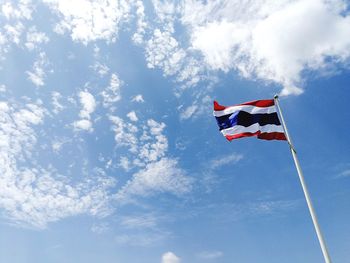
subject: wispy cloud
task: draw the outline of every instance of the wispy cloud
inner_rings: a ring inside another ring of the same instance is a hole
[[[128,247],[132,246],[141,247],[148,247],[158,245],[163,243],[165,239],[169,237],[169,233],[165,232],[151,232],[143,231],[139,233],[137,233],[119,234],[119,235],[115,237],[115,240],[118,244],[127,246]]]
[[[33,50],[35,49],[41,44],[49,42],[49,38],[48,37],[45,33],[41,32],[38,31],[34,25],[33,27],[29,28],[29,30],[27,33],[26,37],[26,41],[25,45],[28,49],[29,50]]]
[[[198,108],[198,106],[196,105],[192,105],[188,107],[182,112],[181,111],[180,118],[181,119],[183,120],[191,118],[195,113]]]
[[[69,178],[59,174],[55,169],[51,167],[45,168],[33,161],[36,145],[38,140],[38,136],[35,130],[35,126],[39,127],[44,121],[46,110],[40,105],[29,103],[21,107],[4,102],[0,102],[0,132],[5,140],[1,140],[0,155],[0,182],[2,186],[0,189],[0,206],[3,210],[2,216],[7,218],[9,222],[23,226],[41,228],[45,228],[49,222],[54,222],[66,217],[85,213],[95,216],[101,217],[105,216],[111,212],[109,200],[110,196],[109,191],[110,187],[114,186],[115,180],[107,177],[102,174],[88,175],[86,179],[74,184],[70,182]],[[31,163],[34,165],[29,167],[24,164]]]
[[[158,28],[154,29],[152,37],[146,42],[146,47],[145,47],[147,66],[150,68],[160,68],[163,72],[165,76],[174,76],[176,82],[180,83],[182,88],[185,88],[197,85],[201,79],[205,79],[207,77],[202,73],[204,69],[198,60],[189,54],[186,49],[182,47],[173,35],[173,31],[166,27],[162,29]]]
[[[130,124],[117,116],[109,116],[110,119],[113,124],[112,129],[115,133],[115,140],[118,147],[127,147],[131,157],[121,156],[121,161],[120,166],[124,167],[126,171],[134,167],[142,168],[134,173],[132,177],[119,191],[115,197],[119,200],[125,202],[129,201],[141,196],[146,197],[161,193],[168,192],[176,195],[180,195],[191,191],[191,179],[186,174],[184,170],[180,168],[177,160],[166,156],[168,148],[168,141],[163,132],[166,124],[150,119],[144,123],[140,122],[137,127],[133,120]]]
[[[220,251],[216,251],[216,250],[214,251],[203,251],[197,254],[196,257],[202,260],[212,260],[217,259],[223,257],[224,253]]]
[[[65,108],[60,102],[61,98],[62,100],[62,96],[59,92],[55,91],[53,93],[52,91],[51,98],[51,102],[53,107],[53,111],[56,115],[57,114]]]
[[[222,176],[218,176],[217,171],[222,167],[227,166],[231,166],[235,165],[239,162],[244,158],[243,154],[235,153],[233,153],[229,155],[223,155],[216,157],[213,159],[209,160],[204,164],[203,169],[203,173],[201,177],[201,181],[200,181],[206,192],[210,192],[222,182]]]
[[[133,153],[136,153],[138,148],[138,139],[136,135],[139,131],[138,127],[131,123],[126,122],[121,118],[117,116],[110,116],[109,118],[110,120],[113,124],[111,128],[114,132],[115,134],[114,138],[116,142],[118,147],[128,147],[129,151]]]
[[[164,157],[168,148],[168,141],[163,132],[165,125],[164,123],[160,123],[152,119],[146,121],[145,125],[140,124],[136,125],[134,121],[130,122],[126,122],[121,118],[117,116],[110,116],[109,118],[113,124],[112,129],[115,133],[115,140],[118,147],[128,147],[128,151],[134,155],[131,164],[138,166],[143,166],[148,163],[160,160],[160,158]]]
[[[158,218],[155,216],[151,214],[145,214],[147,215],[135,216],[131,216],[123,217],[120,224],[124,227],[131,229],[141,229],[150,228],[152,229],[156,227],[157,226]]]
[[[101,77],[105,76],[106,75],[107,75],[110,70],[110,68],[108,66],[97,61],[96,61],[93,66],[90,67]]]
[[[225,155],[212,160],[210,165],[211,169],[216,169],[222,166],[224,166],[230,164],[235,164],[239,162],[239,161],[243,159],[243,155],[242,154],[238,154],[234,153],[230,155]]]
[[[347,170],[344,170],[337,175],[336,178],[341,178],[350,177],[350,169],[345,169]]]
[[[236,221],[245,220],[249,218],[255,218],[265,216],[276,216],[287,215],[293,211],[295,211],[300,205],[300,200],[257,200],[241,203],[221,203],[211,204],[201,209],[196,212],[203,216],[208,216],[214,220],[218,222],[232,222]]]
[[[100,223],[94,223],[92,227],[91,226],[91,230],[93,233],[100,234],[106,233],[109,229],[110,227],[108,223],[102,222],[98,222]]]
[[[68,138],[56,138],[54,139],[53,140],[51,145],[53,152],[54,152],[58,154],[61,150],[64,144],[71,142],[72,141]]]
[[[333,176],[330,177],[333,179],[343,179],[349,177],[350,177],[350,163],[340,163],[336,165],[333,170]]]
[[[348,170],[343,171],[340,175],[343,177],[349,177],[350,175],[350,169]]]
[[[172,194],[179,195],[189,192],[191,189],[191,179],[185,175],[185,173],[182,169],[178,167],[177,161],[172,159],[162,158],[161,160],[147,164],[145,168],[134,174],[132,178],[127,183],[117,194],[116,198],[121,201],[129,201],[136,197],[141,196],[145,197],[167,192]]]
[[[45,52],[40,52],[38,59],[34,63],[33,68],[32,66],[32,71],[26,71],[27,76],[28,74],[28,79],[35,85],[39,87],[44,85],[45,84],[44,80],[47,74],[46,72],[47,68],[49,65],[49,61],[47,57]]]
[[[120,90],[123,83],[115,73],[111,74],[110,82],[109,86],[106,87],[101,93],[101,94],[103,101],[103,107],[108,108],[113,112],[115,108],[114,104],[120,100],[121,98],[121,92]]]

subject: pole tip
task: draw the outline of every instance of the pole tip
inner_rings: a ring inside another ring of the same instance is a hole
[[[278,99],[279,96],[277,95],[279,94],[275,94],[274,97],[274,99]]]

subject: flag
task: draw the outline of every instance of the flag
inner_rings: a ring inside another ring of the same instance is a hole
[[[274,99],[268,100],[258,100],[244,103],[232,106],[222,106],[216,101],[214,101],[214,115],[217,121],[221,133],[230,141],[237,138],[256,136],[260,139],[271,140],[286,140],[283,128],[279,120],[276,109]]]

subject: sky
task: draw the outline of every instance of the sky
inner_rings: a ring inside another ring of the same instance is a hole
[[[270,99],[279,94],[281,107],[302,167],[322,230],[333,262],[350,263],[350,142],[349,138],[350,112],[347,106],[350,99],[350,7],[348,1],[336,0],[219,0],[215,1],[185,0],[95,0],[69,0],[17,1],[0,0],[0,261],[16,263],[96,262],[109,263],[268,263],[322,262],[323,258],[288,146],[285,141],[269,141],[247,138],[228,142],[220,133],[213,115],[213,99],[226,106],[259,99]]]

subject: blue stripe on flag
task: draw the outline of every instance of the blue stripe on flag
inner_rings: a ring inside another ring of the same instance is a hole
[[[227,115],[222,116],[220,117],[216,117],[217,122],[220,130],[232,127],[236,125],[237,125],[238,120],[238,116],[239,112],[234,112],[234,113]]]
[[[251,114],[244,111],[240,111],[231,114],[222,116],[220,117],[216,117],[217,122],[219,126],[220,131],[221,130],[232,127],[236,125],[245,126],[243,127],[248,127],[258,122],[260,126],[263,126],[268,124],[281,125],[278,116],[276,112],[268,114],[267,113],[261,114]]]

